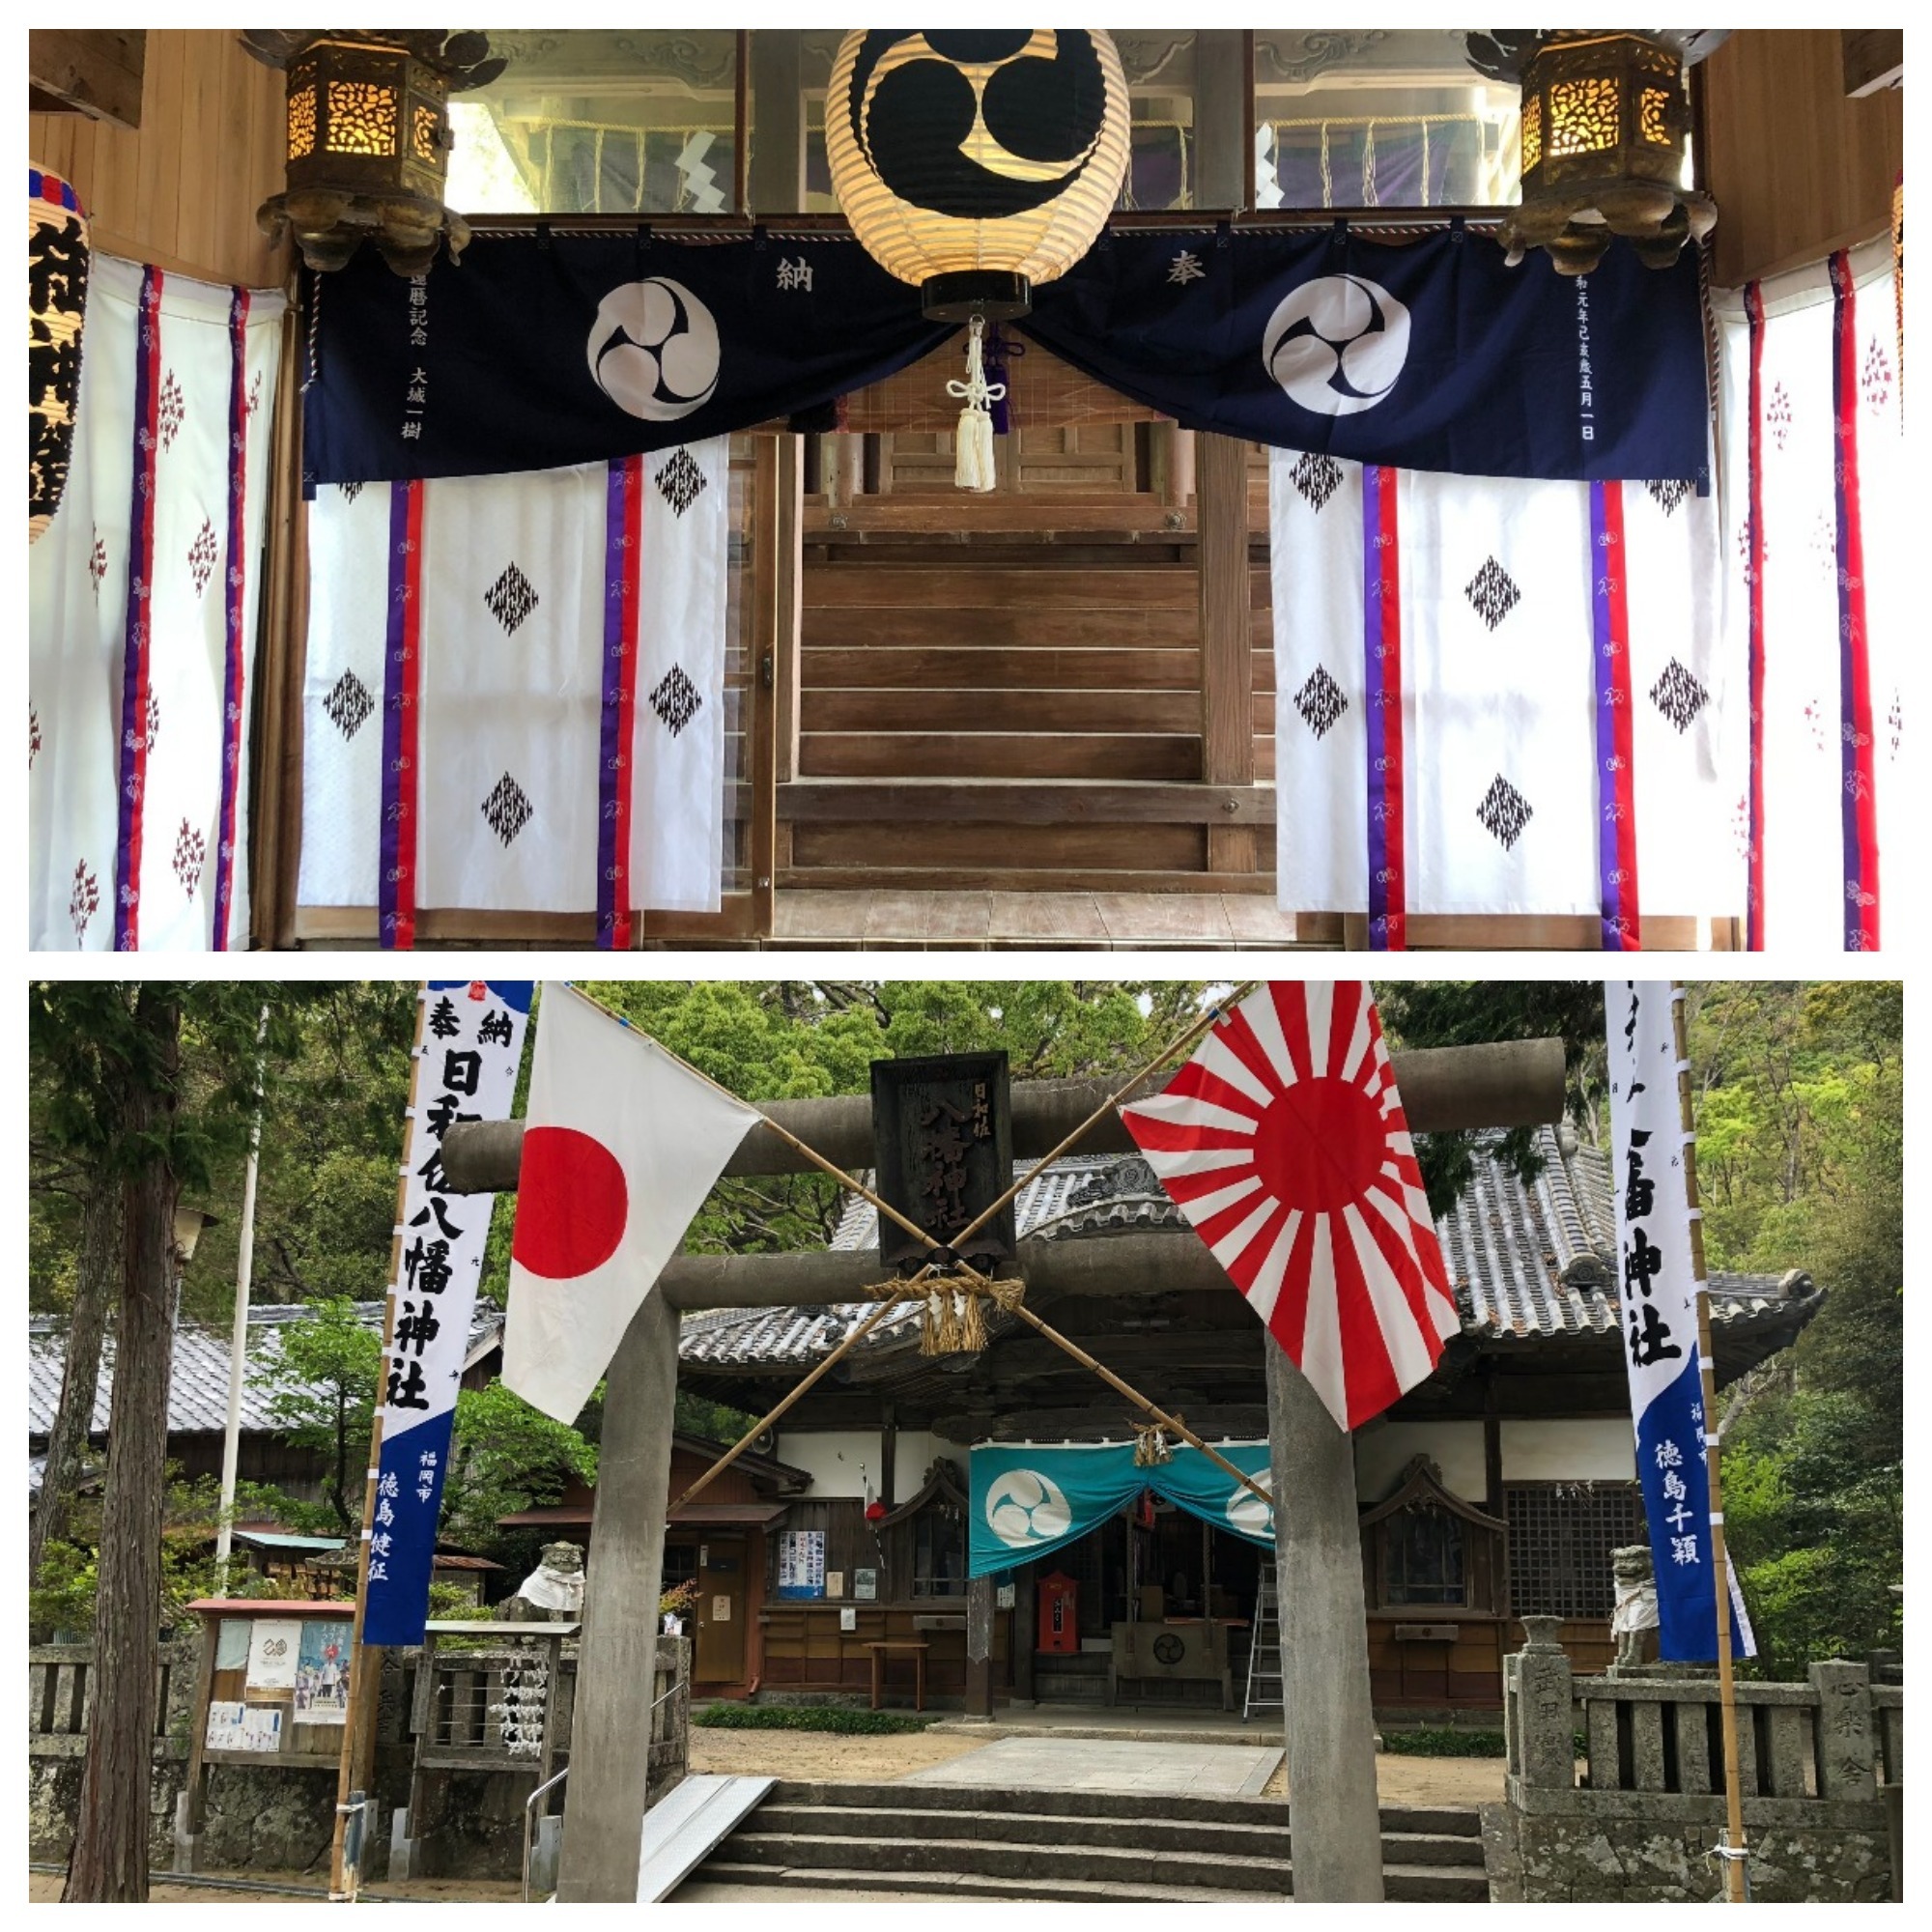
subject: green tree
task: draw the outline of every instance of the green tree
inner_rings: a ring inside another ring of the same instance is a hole
[[[344,1296],[319,1300],[302,1318],[278,1329],[279,1347],[254,1379],[266,1395],[269,1418],[292,1445],[316,1452],[326,1460],[325,1505],[317,1506],[283,1497],[278,1508],[279,1519],[299,1531],[315,1533],[354,1532],[359,1528],[366,1465],[383,1362],[381,1333],[358,1319],[356,1304]]]

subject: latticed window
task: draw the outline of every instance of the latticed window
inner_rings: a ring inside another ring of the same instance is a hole
[[[1445,1510],[1407,1510],[1386,1520],[1386,1601],[1389,1605],[1462,1605],[1466,1602],[1462,1521]]]
[[[1612,1549],[1644,1540],[1645,1526],[1640,1489],[1632,1483],[1520,1483],[1505,1486],[1505,1511],[1509,1533],[1510,1606],[1515,1615],[1542,1614],[1582,1619],[1607,1618],[1613,1606]]]
[[[964,1523],[956,1513],[942,1508],[923,1511],[914,1522],[914,1572],[913,1594],[916,1598],[964,1595],[966,1587],[966,1556]]]

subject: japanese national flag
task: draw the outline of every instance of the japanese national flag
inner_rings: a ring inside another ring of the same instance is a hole
[[[707,1082],[655,1041],[615,1020],[566,985],[546,986],[533,1058],[513,1238],[502,1380],[525,1400],[562,1422],[576,1421],[635,1315],[757,1113]]]
[[[1376,1009],[1363,982],[1264,984],[1218,1021],[1202,1047],[1160,1094],[1120,1110],[1123,1121],[1169,1193],[1344,1430],[1361,1426],[1429,1376],[1460,1321]]]

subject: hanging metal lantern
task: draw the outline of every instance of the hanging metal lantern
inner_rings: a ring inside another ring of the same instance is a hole
[[[306,264],[319,271],[342,267],[363,240],[371,240],[398,274],[426,272],[446,234],[453,259],[469,241],[469,225],[441,201],[451,142],[447,104],[450,94],[483,86],[502,72],[506,61],[488,59],[489,40],[482,32],[249,31],[242,41],[254,57],[287,73],[287,190],[263,203],[257,222],[275,241],[292,229]]]
[[[29,532],[31,545],[50,525],[62,499],[69,472],[77,409],[83,322],[91,258],[86,218],[71,184],[29,163]]]
[[[1128,162],[1129,99],[1111,36],[1099,30],[975,29],[971,30],[854,30],[839,43],[826,99],[826,143],[833,186],[860,242],[892,275],[921,288],[924,314],[933,320],[1009,319],[1028,312],[1031,287],[1063,275],[1090,248],[1118,199]]]
[[[1716,206],[1708,195],[1682,186],[1690,116],[1685,78],[1684,35],[1614,30],[1541,34],[1520,61],[1521,205],[1505,215],[1499,235],[1514,265],[1531,248],[1543,247],[1560,272],[1582,275],[1597,268],[1614,236],[1626,237],[1648,267],[1668,268],[1689,240],[1701,239],[1716,223]]]

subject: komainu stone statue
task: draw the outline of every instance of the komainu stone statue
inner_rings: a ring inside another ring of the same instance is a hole
[[[1621,1671],[1640,1669],[1656,1662],[1660,1619],[1651,1549],[1646,1543],[1617,1548],[1610,1552],[1615,1594],[1611,1629],[1617,1644],[1614,1669]]]
[[[497,1606],[496,1619],[504,1622],[534,1623],[576,1620],[582,1618],[584,1587],[584,1553],[582,1547],[566,1541],[544,1546],[538,1567],[523,1583],[516,1593]]]

